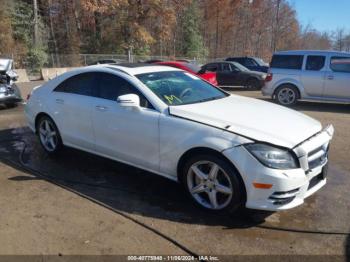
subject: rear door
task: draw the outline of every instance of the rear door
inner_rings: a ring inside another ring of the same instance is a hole
[[[333,98],[350,99],[350,56],[330,56],[330,69],[327,73],[325,83],[325,89],[324,96],[327,97]]]
[[[93,124],[96,140],[96,150],[105,156],[110,157],[148,169],[155,170],[159,170],[159,121],[160,113],[156,111],[140,91],[128,81],[122,77],[114,74],[104,73],[98,73],[98,88],[94,102],[92,111]],[[117,102],[117,97],[126,94],[137,94],[140,98],[141,108],[129,108],[120,106]]]
[[[96,86],[96,82],[95,73],[89,73],[82,73],[68,78],[55,88],[53,92],[53,104],[54,119],[60,131],[63,140],[65,144],[89,150],[94,150],[94,135],[92,126],[91,109],[94,102],[94,97],[92,96],[93,90]]]
[[[325,80],[326,70],[325,68],[326,56],[322,55],[307,55],[306,60],[305,67],[301,75],[301,80],[307,95],[317,97],[321,97],[324,92]]]

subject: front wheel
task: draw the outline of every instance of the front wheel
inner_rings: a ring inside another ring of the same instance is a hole
[[[39,138],[40,143],[45,151],[50,155],[54,155],[58,153],[62,148],[63,146],[61,137],[57,127],[53,121],[52,119],[47,116],[44,116],[40,118],[37,126],[37,130]]]
[[[245,197],[243,188],[245,188],[239,177],[239,175],[232,165],[222,158],[207,154],[209,155],[201,155],[190,158],[185,165],[183,172],[183,182],[189,195],[194,201],[196,204],[205,209],[214,212],[220,212],[227,211],[231,213],[237,210],[238,208],[243,207]]]

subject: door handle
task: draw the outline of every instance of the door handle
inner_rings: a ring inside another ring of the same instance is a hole
[[[103,112],[103,111],[107,111],[108,109],[108,107],[102,106],[98,106],[100,105],[96,106],[96,110]]]
[[[62,99],[57,99],[55,100],[57,104],[64,104],[64,100]]]
[[[327,78],[329,80],[333,80],[334,78],[334,76],[332,75],[328,75]]]

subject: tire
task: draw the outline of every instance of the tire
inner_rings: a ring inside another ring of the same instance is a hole
[[[257,90],[261,88],[259,87],[261,87],[259,82],[258,80],[254,78],[251,78],[247,80],[245,86],[248,89],[253,90]]]
[[[277,103],[281,105],[287,106],[291,106],[295,105],[300,97],[298,89],[294,86],[289,84],[287,84],[279,87],[276,91],[274,95],[274,98]]]
[[[39,140],[39,141],[45,152],[49,154],[50,155],[56,155],[62,150],[63,146],[62,140],[58,129],[56,125],[52,119],[50,117],[46,116],[42,116],[38,121],[36,131],[37,129],[37,133]]]
[[[246,196],[243,183],[237,171],[227,160],[211,154],[202,154],[189,158],[183,167],[181,179],[184,186],[190,198],[194,201],[196,205],[208,211],[215,213],[222,213],[224,212],[233,213],[244,206]]]
[[[17,103],[5,103],[5,106],[8,108],[13,108],[17,106]]]

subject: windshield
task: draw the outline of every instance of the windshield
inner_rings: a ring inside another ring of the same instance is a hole
[[[168,71],[164,72],[155,72],[136,75],[137,78],[142,82],[164,102],[168,105],[180,105],[196,103],[208,101],[223,98],[227,96],[227,94],[195,76],[189,73],[180,71]]]
[[[259,58],[254,58],[255,60],[258,64],[258,65],[263,66],[268,66],[268,64],[261,59]]]

